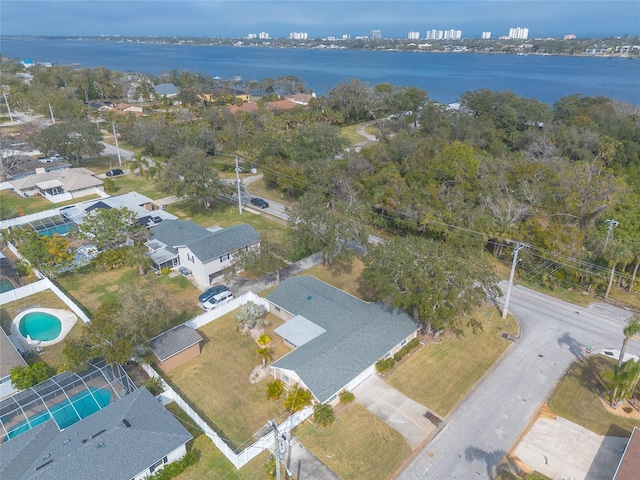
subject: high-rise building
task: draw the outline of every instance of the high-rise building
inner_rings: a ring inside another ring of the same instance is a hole
[[[509,33],[509,35],[508,35],[510,39],[527,39],[528,37],[529,30],[528,28],[520,27],[516,27],[514,28],[510,28]]]
[[[350,34],[343,34],[342,37],[343,40],[349,40],[351,38]]]
[[[370,36],[371,39],[375,40],[379,40],[383,38],[382,35],[382,31],[380,30],[372,30]]]
[[[261,39],[269,39],[270,37],[268,33],[266,32],[261,32],[258,34],[258,38]]]
[[[300,40],[304,40],[308,38],[308,34],[305,32],[291,32],[289,36],[289,39]]]
[[[416,40],[420,38],[420,33],[415,31],[410,31],[408,34],[408,39],[412,40]]]
[[[491,37],[491,32],[482,32],[482,37],[480,38],[485,39],[490,39]]]
[[[442,40],[444,37],[444,32],[440,30],[437,30],[433,29],[431,30],[426,32],[426,38],[429,40]]]
[[[457,30],[452,29],[444,31],[444,39],[449,40],[460,40],[462,36],[462,30]]]
[[[257,34],[253,33],[251,33],[247,35],[247,39],[255,39],[257,38]]]

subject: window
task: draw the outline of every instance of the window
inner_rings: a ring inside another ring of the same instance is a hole
[[[289,376],[283,373],[281,373],[281,380],[287,384],[290,384],[290,380]]]
[[[165,464],[168,463],[168,458],[166,455],[163,459],[163,463]]]
[[[336,400],[338,395],[336,394],[335,394],[331,397],[330,397],[328,401],[326,402],[330,404],[332,403]]]
[[[401,347],[405,345],[406,345],[407,341],[406,339],[404,340],[400,343],[400,345]]]
[[[228,252],[227,254],[220,256],[220,262],[222,262],[226,261],[230,259],[230,255]]]
[[[275,306],[275,310],[279,312],[281,311],[281,308],[279,306]]]
[[[391,353],[389,351],[386,355],[385,353],[384,359],[387,359],[391,357]]]

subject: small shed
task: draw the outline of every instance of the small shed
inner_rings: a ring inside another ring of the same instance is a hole
[[[163,371],[168,372],[174,369],[192,359],[200,355],[200,343],[203,339],[201,335],[194,329],[184,324],[175,327],[155,337],[150,340],[150,348],[156,356],[158,360],[158,365]]]

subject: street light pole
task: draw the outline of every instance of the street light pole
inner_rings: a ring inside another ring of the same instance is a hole
[[[55,120],[52,107],[50,103],[49,105],[50,112],[52,123],[54,124],[56,123]]]
[[[6,104],[9,116],[11,122],[13,122],[13,117],[10,108],[6,93],[4,90],[3,92],[5,103]]]
[[[280,455],[279,434],[277,425],[275,421],[271,421],[271,425],[274,430],[275,447],[274,445],[276,461],[276,476],[277,480],[281,480],[280,465]]]
[[[120,153],[118,141],[116,131],[115,124],[116,123],[112,122],[113,136],[114,134],[115,143],[119,164],[119,166],[122,166],[121,156]]]
[[[513,259],[511,271],[504,305],[502,315],[502,319],[506,318],[508,311],[508,306],[512,289],[515,271],[516,266],[518,262],[518,252],[527,245],[522,244],[518,244],[514,251],[513,255]]]
[[[239,173],[239,159],[237,155],[235,157],[235,169],[236,173],[237,189],[238,201],[239,213],[242,214],[242,208],[241,187],[241,183]]]

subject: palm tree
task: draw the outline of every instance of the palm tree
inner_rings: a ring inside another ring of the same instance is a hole
[[[144,277],[147,269],[151,266],[153,262],[151,258],[147,255],[148,251],[144,245],[140,243],[128,248],[127,251],[127,262],[130,266],[134,266],[138,268],[139,273],[140,277]]]
[[[272,349],[267,346],[263,346],[265,347],[257,348],[256,347],[255,352],[261,359],[263,368],[266,367],[267,360],[268,361],[272,359]]]
[[[149,164],[148,160],[143,157],[141,153],[135,153],[133,160],[130,161],[130,167],[132,171],[139,170],[140,177],[145,175],[145,168],[149,169]]]
[[[618,362],[618,370],[622,369],[621,368],[625,352],[629,339],[636,335],[640,334],[640,317],[634,317],[623,330],[625,337],[623,341]]]

